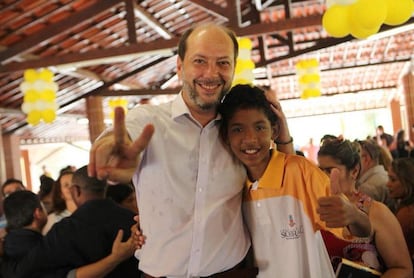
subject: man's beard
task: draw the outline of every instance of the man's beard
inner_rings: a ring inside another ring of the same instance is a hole
[[[197,85],[197,81],[195,81],[192,86],[187,82],[183,82],[183,89],[189,93],[189,96],[198,107],[203,110],[210,110],[217,107],[220,102],[227,92],[229,91],[230,87],[228,84],[226,87],[226,83],[224,81],[220,81],[220,83],[225,86],[223,86],[219,96],[218,97],[215,101],[209,102],[203,102],[199,96],[199,94],[196,89]]]

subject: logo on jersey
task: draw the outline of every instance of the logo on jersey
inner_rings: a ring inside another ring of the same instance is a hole
[[[296,239],[300,238],[304,231],[303,225],[298,225],[294,219],[293,215],[289,214],[288,217],[287,225],[286,227],[281,229],[280,232],[282,238],[287,239]]]

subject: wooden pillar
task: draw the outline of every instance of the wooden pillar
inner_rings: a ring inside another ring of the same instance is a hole
[[[22,174],[20,162],[20,140],[19,136],[11,134],[13,135],[4,135],[2,139],[3,139],[4,154],[5,162],[6,174],[6,178],[14,178],[22,180]]]
[[[403,75],[401,80],[403,88],[403,92],[405,103],[405,109],[406,113],[405,114],[407,126],[406,134],[408,135],[410,140],[413,141],[414,139],[414,131],[412,127],[413,127],[414,123],[414,77],[412,72],[408,71]]]
[[[87,115],[89,122],[89,129],[90,141],[93,143],[98,136],[103,132],[105,128],[104,119],[103,106],[102,101],[102,97],[96,96],[86,97],[86,105]]]
[[[396,134],[402,127],[401,108],[400,100],[396,98],[392,98],[389,104],[390,105],[391,117],[392,121],[393,133],[391,134]]]
[[[2,184],[6,179],[6,174],[5,161],[5,157],[3,143],[2,136],[3,138],[1,131],[1,125],[0,127],[0,184]]]

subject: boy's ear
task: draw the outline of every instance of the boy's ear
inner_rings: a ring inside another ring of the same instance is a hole
[[[274,124],[276,125],[272,125],[271,130],[272,128],[272,138],[271,136],[272,141],[276,140],[278,138],[280,131],[280,129],[279,124]]]

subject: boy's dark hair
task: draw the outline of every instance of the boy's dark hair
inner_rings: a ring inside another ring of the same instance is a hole
[[[7,221],[7,225],[6,229],[9,231],[15,229],[19,229],[29,225],[34,221],[34,213],[36,208],[43,209],[39,198],[36,194],[30,191],[17,191],[12,193],[4,199],[3,207],[5,215]]]
[[[272,126],[276,125],[278,121],[276,114],[271,110],[271,105],[266,98],[263,90],[257,87],[248,85],[237,85],[232,87],[228,93],[224,98],[218,108],[218,112],[222,115],[221,132],[222,135],[225,139],[227,136],[227,128],[229,120],[233,117],[236,112],[241,109],[256,109],[262,111],[266,116],[269,120]]]
[[[73,175],[72,180],[72,184],[78,186],[83,190],[87,191],[95,195],[105,196],[104,195],[106,190],[107,184],[105,180],[100,180],[95,177],[89,177],[87,170],[87,166],[84,166],[75,171]]]

